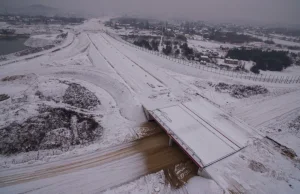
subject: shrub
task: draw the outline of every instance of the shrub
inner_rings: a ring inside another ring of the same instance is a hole
[[[172,47],[169,45],[167,45],[166,48],[163,49],[163,53],[166,55],[167,55],[171,54],[172,50]]]

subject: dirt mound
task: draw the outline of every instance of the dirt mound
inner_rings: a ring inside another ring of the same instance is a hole
[[[29,118],[21,124],[15,122],[1,129],[0,130],[0,153],[3,154],[8,155],[21,152],[36,151],[42,149],[51,149],[56,148],[64,150],[68,150],[70,146],[80,144],[86,144],[100,138],[101,137],[103,128],[90,116],[61,108],[53,108],[45,106],[42,106],[38,109],[40,115]]]
[[[0,94],[0,102],[6,100],[10,98],[7,94]]]
[[[262,163],[252,160],[250,160],[250,163],[248,167],[252,170],[256,172],[264,173],[269,171],[268,170]]]
[[[12,81],[25,78],[27,76],[23,75],[16,75],[12,76],[8,76],[1,79],[1,81],[7,82],[8,81]]]
[[[75,83],[71,83],[67,89],[63,97],[63,102],[72,106],[79,108],[87,109],[91,110],[95,108],[96,106],[101,104],[96,95],[84,87],[83,87],[80,85]]]
[[[160,127],[160,125],[155,122],[147,122],[143,123],[138,127],[133,128],[133,129],[139,138],[142,138],[150,136],[156,134],[160,133],[164,130]]]
[[[292,149],[285,146],[281,144],[269,137],[265,137],[270,141],[271,141],[271,142],[276,150],[278,151],[283,155],[293,160],[293,158],[294,160],[297,156],[296,152]]]
[[[264,94],[268,92],[269,91],[265,88],[259,85],[250,85],[252,86],[239,85],[233,84],[235,85],[230,85],[222,82],[215,85],[215,90],[218,92],[225,93],[229,93],[232,97],[239,98],[248,98],[248,97],[260,94]]]
[[[19,75],[8,76],[1,79],[1,81],[7,84],[9,83],[9,84],[13,83],[20,84],[31,84],[37,79],[37,75],[32,73],[31,74]]]
[[[297,134],[300,130],[300,116],[298,117],[291,122],[290,122],[288,126],[289,128],[290,129],[297,132]]]
[[[179,188],[187,183],[188,180],[193,177],[196,176],[198,168],[197,167],[192,161],[188,160],[187,162],[178,164],[173,166],[171,166],[168,168],[163,170],[164,172],[166,184],[170,184],[172,188]]]

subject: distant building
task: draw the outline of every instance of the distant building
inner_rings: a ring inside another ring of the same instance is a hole
[[[219,56],[219,53],[217,52],[212,52],[212,54],[211,52],[212,56],[217,57]]]
[[[205,61],[208,62],[209,61],[209,57],[204,55],[202,56],[201,57],[201,61]]]
[[[239,64],[239,60],[227,58],[223,61],[228,64],[238,65]]]
[[[205,65],[208,63],[205,61],[200,61],[200,64]]]

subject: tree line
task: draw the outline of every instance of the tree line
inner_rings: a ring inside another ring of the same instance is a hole
[[[173,41],[169,40],[166,40],[163,42],[165,46],[164,47],[162,50],[162,52],[166,55],[172,55],[177,56],[180,54],[185,57],[189,60],[194,58],[196,53],[195,52],[191,47],[190,48],[186,42],[178,41],[177,42],[178,39]],[[149,50],[159,51],[158,46],[159,48],[160,41],[161,40],[157,39],[148,40],[144,38],[139,38],[132,43],[135,45],[145,48]],[[183,38],[178,38],[181,39]]]
[[[244,48],[238,49],[239,48],[235,48],[230,50],[229,50],[226,57],[234,59],[249,61],[253,61],[256,63],[251,69],[251,71],[255,73],[259,73],[259,70],[281,71],[284,69],[288,67],[292,64],[292,60],[288,57],[288,52],[284,51],[273,51],[275,50],[269,51],[270,50],[264,51],[260,49],[248,49]]]
[[[234,32],[229,32],[213,31],[208,35],[204,35],[204,39],[205,38],[216,41],[220,42],[237,43],[254,42],[261,42],[262,40],[251,36],[242,34],[238,34]]]

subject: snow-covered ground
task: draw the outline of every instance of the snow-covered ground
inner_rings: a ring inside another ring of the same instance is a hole
[[[300,102],[299,85],[285,85],[273,83],[263,83],[229,77],[199,70],[138,50],[115,39],[100,31],[106,29],[98,19],[92,19],[68,31],[68,36],[62,45],[51,50],[1,63],[0,70],[0,94],[7,94],[10,98],[0,102],[0,129],[6,128],[12,124],[24,126],[34,118],[45,114],[40,112],[44,106],[68,111],[77,116],[77,120],[72,117],[66,127],[71,133],[80,144],[72,144],[66,149],[57,148],[43,149],[46,142],[40,142],[41,146],[22,153],[17,152],[8,156],[4,155],[0,156],[0,193],[30,192],[35,193],[48,192],[73,193],[99,193],[108,189],[107,193],[177,193],[221,193],[265,193],[300,193],[299,160],[297,156],[291,158],[283,154],[284,147],[277,144],[267,138],[256,139],[241,151],[207,168],[212,180],[197,177],[191,179],[187,185],[176,190],[163,183],[164,178],[161,170],[174,162],[178,163],[185,159],[176,148],[167,148],[167,138],[161,137],[162,143],[137,144],[134,140],[141,138],[141,127],[146,120],[142,107],[143,104],[153,109],[186,102],[192,108],[208,120],[212,120],[218,128],[223,128],[215,115],[206,114],[204,107],[213,108],[219,111],[224,111],[228,117],[233,117],[264,136],[268,136],[299,153],[299,139],[296,135],[297,120],[295,112],[299,116]],[[83,128],[80,117],[94,119],[102,128],[101,133],[97,133],[92,141],[86,142],[78,132]],[[253,86],[258,84],[267,90],[261,93],[252,91]],[[164,155],[166,163],[160,163],[155,167],[156,160],[147,158],[162,158]],[[54,127],[52,132],[46,134],[46,141],[60,130]],[[25,176],[33,172],[38,173],[29,177],[20,177],[20,184],[16,180],[20,174],[25,173]],[[218,89],[221,83],[229,84],[224,90]],[[111,153],[112,149],[116,149],[114,155],[103,155],[102,152]],[[202,102],[202,106],[193,106],[194,101]],[[154,165],[150,170],[146,164],[150,161]],[[115,187],[136,179],[136,181],[120,187]],[[72,165],[71,171],[66,167]],[[274,121],[278,122],[275,127]],[[61,165],[63,170],[59,171]]]
[[[277,36],[273,36],[276,38],[272,38],[272,39],[275,43],[276,44],[282,45],[285,46],[300,46],[300,43],[296,42],[295,42],[284,40],[277,38],[276,37]],[[245,33],[252,36],[263,40],[264,41],[269,40],[269,38],[268,37],[260,36],[252,34]],[[282,35],[281,38],[283,38]]]
[[[56,44],[46,45],[44,43],[46,42],[42,43],[35,43],[40,40],[30,40],[29,38],[29,45],[30,43],[32,47],[33,46],[31,49],[34,49],[35,46],[37,46],[43,50],[36,53],[36,52],[31,53],[30,49],[29,50],[28,54],[26,54],[20,57],[18,54],[20,52],[14,53],[12,53],[5,56],[7,60],[3,61],[0,62],[0,66],[18,62],[21,61],[27,60],[42,56],[43,54],[44,56],[47,54],[56,52],[71,45],[73,42],[73,41],[77,41],[77,39],[75,40],[75,36],[77,36],[70,31],[65,31],[67,34],[68,35],[64,38],[57,38],[56,36],[56,40],[52,42],[51,40],[51,42]],[[51,46],[51,48],[49,49],[43,49],[47,47],[47,46]],[[45,45],[43,47],[39,47],[39,45],[43,45],[41,44]],[[49,42],[50,41],[46,41],[47,43],[48,44]]]
[[[219,55],[219,57],[225,57],[226,53],[227,52],[222,51],[221,48],[234,48],[238,46],[239,45],[228,44],[220,43],[212,41],[204,40],[194,40],[188,39],[188,45],[193,48],[199,52],[200,52],[206,55],[212,52],[213,53],[218,53]]]
[[[104,194],[113,194],[130,193],[135,194],[146,193],[169,194],[173,193],[178,194],[186,194],[184,193],[193,194],[220,194],[224,192],[213,180],[208,179],[200,177],[194,177],[190,179],[186,186],[182,187],[178,189],[175,189],[170,186],[165,184],[166,179],[163,171],[159,171],[159,172],[152,174],[147,175],[140,178],[128,184],[123,185],[116,188],[105,191]]]
[[[196,47],[211,49],[219,49],[220,47],[229,48],[234,48],[238,46],[238,45],[231,44],[227,43],[228,44],[216,42],[215,41],[201,40],[188,40],[189,46],[190,44]]]
[[[285,69],[280,72],[272,71],[262,71],[261,69],[260,73],[264,75],[268,75],[277,76],[286,76],[284,77],[291,76],[295,78],[293,79],[298,79],[300,74],[300,66],[291,66]]]
[[[41,104],[70,109],[80,112],[83,111],[76,107],[70,107],[63,102],[62,98],[66,91],[67,85],[61,83],[67,81],[71,83],[77,83],[86,88],[95,94],[101,103],[99,108],[86,113],[96,116],[104,129],[102,136],[103,140],[85,148],[79,148],[83,146],[76,146],[67,152],[70,153],[59,154],[59,157],[64,157],[63,155],[77,154],[78,155],[88,150],[91,151],[117,144],[137,138],[133,128],[138,126],[145,121],[139,104],[130,90],[118,76],[113,74],[113,70],[105,60],[89,42],[87,34],[78,34],[72,44],[65,48],[52,54],[43,53],[41,57],[30,60],[20,58],[18,62],[11,64],[2,66],[0,79],[10,76],[21,75],[7,81],[1,81],[1,91],[5,91],[11,98],[0,104],[6,109],[2,109],[1,126],[4,127],[15,121],[21,123],[25,120],[37,114],[36,109]],[[43,151],[43,157],[36,161],[36,156],[38,152],[34,151],[24,154],[0,158],[5,167],[26,162],[44,162],[50,160],[56,160],[59,151],[54,150],[48,151]],[[41,93],[42,99],[38,98],[37,92]],[[10,116],[17,113],[18,117]],[[18,99],[22,98],[21,103]]]
[[[24,44],[29,47],[42,47],[50,45],[52,45],[56,44],[55,41],[57,40],[57,36],[60,34],[49,34],[45,35],[43,34],[41,35],[35,35],[30,37]]]

